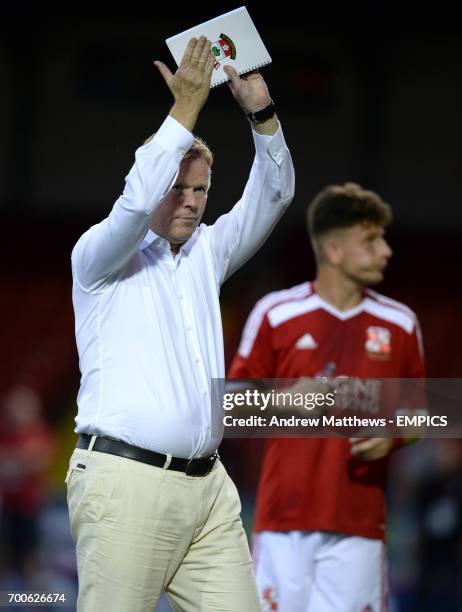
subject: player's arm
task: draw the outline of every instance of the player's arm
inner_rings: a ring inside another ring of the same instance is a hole
[[[264,305],[265,297],[255,305],[245,323],[242,333],[238,349],[228,370],[227,377],[226,391],[230,394],[243,393],[247,390],[254,391],[263,390],[264,386],[263,379],[273,377],[275,370],[275,355],[273,349],[272,329],[269,322]],[[232,415],[238,417],[250,414],[247,406],[241,407],[235,406],[232,411]]]
[[[278,353],[274,346],[273,330],[268,317],[264,311],[265,297],[255,307],[251,313],[244,327],[239,348],[229,369],[226,389],[229,394],[244,393],[248,390],[258,392],[267,397],[266,413],[279,413],[283,412],[288,416],[295,414],[303,416],[315,416],[315,410],[308,411],[303,407],[297,407],[297,403],[290,399],[297,395],[313,394],[326,392],[326,386],[316,379],[305,377],[292,381],[282,387],[275,389],[271,379],[277,378],[277,367]],[[232,416],[240,417],[249,416],[250,407],[246,405],[236,406],[232,410]],[[231,401],[230,394],[227,399]]]
[[[406,395],[403,399],[403,408],[410,414],[422,414],[422,412],[427,412],[427,404],[424,380],[426,376],[426,369],[422,335],[419,321],[416,316],[413,332],[407,338],[403,378],[412,379],[416,379],[416,383]],[[406,429],[406,436],[394,438],[394,449],[402,448],[414,443],[421,439],[424,433],[421,427],[414,428],[414,433]]]

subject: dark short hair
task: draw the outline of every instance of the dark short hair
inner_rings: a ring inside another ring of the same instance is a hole
[[[346,228],[359,224],[372,224],[384,227],[390,224],[392,220],[392,212],[390,206],[382,200],[380,196],[375,192],[363,189],[359,184],[349,182],[342,185],[332,185],[327,187],[318,194],[309,205],[307,212],[308,231],[312,242],[316,239],[321,237],[333,229]]]

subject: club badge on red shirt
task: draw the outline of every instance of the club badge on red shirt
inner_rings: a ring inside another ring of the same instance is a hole
[[[391,333],[389,329],[377,326],[369,326],[366,331],[367,339],[366,337],[365,348],[369,356],[374,359],[387,360],[391,357]]]
[[[269,586],[269,587],[264,588],[262,595],[263,604],[263,608],[264,612],[272,612],[278,610],[277,598],[277,594],[274,588]]]

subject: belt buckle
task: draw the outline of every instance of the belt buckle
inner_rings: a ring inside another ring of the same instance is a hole
[[[189,459],[185,469],[185,474],[191,476],[203,476],[208,475],[211,471],[215,463],[218,458],[218,452],[214,452],[207,460],[203,459],[197,459],[193,458]],[[205,467],[198,471],[194,469],[193,464],[195,462],[202,462],[198,464]]]

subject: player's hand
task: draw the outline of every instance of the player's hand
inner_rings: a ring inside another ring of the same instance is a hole
[[[357,438],[350,438],[351,449],[351,453],[353,456],[366,461],[373,461],[381,459],[387,456],[392,451],[394,444],[393,438],[371,438],[367,439]]]
[[[211,52],[211,44],[204,35],[197,39],[193,37],[189,42],[177,71],[173,74],[163,62],[158,61],[154,62],[173,95],[175,102],[170,114],[188,129],[192,130],[199,114],[207,99],[210,91],[211,76],[213,70],[214,58]]]

